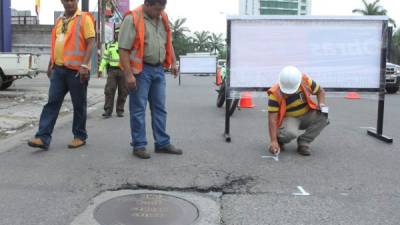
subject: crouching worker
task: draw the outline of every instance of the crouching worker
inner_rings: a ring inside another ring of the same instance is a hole
[[[279,83],[272,86],[268,91],[268,120],[270,140],[269,151],[273,154],[279,154],[279,152],[284,150],[282,146],[297,138],[297,151],[300,155],[307,156],[311,155],[310,144],[328,124],[327,112],[327,108],[325,100],[325,91],[317,83],[307,76],[303,74],[295,67],[291,66],[287,66],[279,73]],[[316,95],[318,103],[313,102],[311,95]],[[300,130],[306,130],[301,134]]]

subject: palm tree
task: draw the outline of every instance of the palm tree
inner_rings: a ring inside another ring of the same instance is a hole
[[[209,49],[210,33],[209,31],[203,31],[199,32],[197,30],[194,34],[193,41],[193,45],[194,43],[195,49],[199,52],[208,52]]]
[[[184,37],[186,32],[190,32],[189,28],[183,26],[187,19],[185,18],[178,18],[178,19],[172,22],[170,22],[172,35],[174,41],[180,37]]]
[[[211,51],[215,54],[217,54],[217,52],[221,52],[223,50],[224,46],[224,41],[222,37],[222,34],[218,34],[212,33],[210,37],[210,51]]]
[[[398,29],[393,36],[392,41],[391,50],[392,62],[396,64],[400,64],[400,29]]]
[[[379,6],[380,0],[376,0],[372,3],[367,3],[366,0],[362,0],[362,1],[364,5],[364,9],[355,9],[351,12],[355,13],[359,13],[365,15],[387,15],[387,10],[385,9],[380,5]],[[396,24],[394,20],[390,18],[389,19],[389,23],[393,24],[394,26],[395,28],[396,26]]]

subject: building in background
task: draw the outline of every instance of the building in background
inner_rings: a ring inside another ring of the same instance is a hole
[[[13,9],[11,9],[11,23],[14,24],[26,25],[31,24],[39,24],[39,21],[38,16],[32,16],[30,10],[24,10],[20,11]]]
[[[311,0],[240,0],[239,14],[242,15],[311,15]]]

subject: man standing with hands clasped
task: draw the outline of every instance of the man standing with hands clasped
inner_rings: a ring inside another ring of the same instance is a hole
[[[325,99],[325,91],[317,83],[307,76],[303,74],[295,67],[291,66],[287,66],[279,73],[279,83],[272,86],[268,91],[268,112],[270,143],[268,148],[271,153],[276,155],[283,151],[283,145],[297,138],[297,151],[300,155],[307,156],[311,155],[310,144],[329,123],[327,116],[328,110]],[[313,102],[310,95],[317,95],[318,104]],[[304,134],[299,134],[299,130],[305,130]]]
[[[58,18],[52,31],[51,36],[51,59],[49,65],[47,74],[50,80],[50,84],[47,104],[44,107],[40,117],[39,128],[34,138],[28,142],[28,146],[46,149],[48,149],[51,141],[53,129],[55,124],[66,93],[70,92],[74,111],[73,118],[73,125],[72,130],[74,138],[68,146],[70,148],[78,148],[86,143],[87,135],[86,129],[87,109],[87,91],[89,72],[89,63],[95,41],[94,19],[90,13],[82,12],[78,9],[78,4],[79,0],[61,0],[65,10],[64,14]]]
[[[151,113],[151,120],[156,153],[182,154],[182,150],[175,147],[170,143],[170,138],[166,131],[166,127],[167,113],[165,108],[166,92],[166,81],[164,73],[164,68],[171,68],[172,73],[176,78],[177,72],[175,55],[172,45],[172,37],[167,15],[164,11],[167,1],[165,0],[145,0],[144,4],[125,15],[120,29],[119,44],[119,49],[120,59],[126,78],[129,91],[129,103],[132,145],[134,155],[140,158],[146,159],[150,158],[150,154],[146,150],[147,143],[145,125],[145,115],[147,102],[149,102]]]

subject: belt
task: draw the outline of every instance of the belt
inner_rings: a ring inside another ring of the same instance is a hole
[[[108,69],[114,69],[112,70],[122,69],[120,67],[116,66],[109,66]]]
[[[145,65],[153,67],[158,67],[162,65],[161,63],[153,64],[144,62]]]

